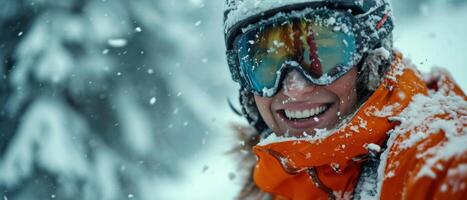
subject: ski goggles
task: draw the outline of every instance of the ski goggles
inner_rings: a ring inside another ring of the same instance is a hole
[[[246,83],[246,87],[256,95],[268,97],[274,96],[280,88],[284,76],[291,70],[297,70],[312,83],[318,85],[329,85],[355,67],[363,56],[363,44],[358,24],[354,16],[347,12],[322,8],[302,11],[285,14],[280,14],[265,21],[261,21],[244,29],[242,33],[233,40],[233,51],[237,55],[228,59],[238,59],[237,64],[240,69],[240,74]]]

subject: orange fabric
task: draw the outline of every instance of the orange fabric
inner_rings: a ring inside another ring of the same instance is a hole
[[[454,155],[447,158],[441,158],[431,161],[427,161],[434,158],[434,151],[440,150],[444,152],[455,138],[449,139],[445,132],[441,130],[434,134],[428,135],[422,140],[414,144],[412,148],[401,148],[401,145],[410,137],[417,133],[413,130],[397,136],[394,143],[390,150],[385,170],[386,176],[384,180],[381,192],[381,199],[385,199],[389,200],[396,199],[447,199],[451,200],[460,199],[465,199],[467,196],[467,153],[464,148],[463,153]],[[445,95],[455,94],[467,101],[467,98],[458,85],[456,85],[449,75],[442,73],[437,76],[435,80],[430,80],[427,84]],[[417,131],[426,129],[428,124],[433,123],[434,120],[453,120],[451,115],[446,113],[436,115],[416,127]],[[465,135],[467,130],[467,120],[461,120],[461,124],[457,131],[457,136]],[[462,116],[466,119],[467,107],[465,107],[460,110],[449,111],[456,112],[456,115]],[[429,176],[419,176],[427,166],[433,175]]]
[[[324,185],[331,189],[338,198],[344,198],[353,193],[360,174],[361,166],[352,159],[369,153],[366,145],[372,143],[382,146],[388,137],[387,132],[397,126],[398,122],[390,122],[389,117],[396,116],[408,106],[414,96],[418,94],[428,95],[428,87],[420,78],[418,73],[412,69],[401,66],[402,56],[398,54],[390,71],[380,86],[346,125],[324,139],[311,141],[307,139],[272,143],[263,146],[258,145],[253,148],[254,153],[258,156],[258,161],[254,171],[254,180],[261,189],[276,196],[276,199],[306,200],[311,199],[328,199],[328,194],[314,184],[306,169],[315,168],[319,179]],[[403,189],[405,188],[408,199],[422,199],[427,196],[418,196],[416,187],[420,184],[424,184],[423,180],[418,179],[407,182],[404,176],[384,182],[381,199],[400,199]],[[402,153],[388,159],[388,163],[399,162],[402,166],[397,169],[401,171],[414,168],[417,163],[413,162],[415,149],[409,149],[407,153]],[[436,81],[440,83],[447,83],[449,87],[444,87],[447,93],[453,91],[464,97],[462,90],[445,77]],[[467,163],[465,159],[451,161],[451,165],[458,165]],[[444,140],[442,135],[437,138],[435,134],[431,140],[435,143]],[[392,108],[390,113],[381,112],[388,107]],[[408,183],[414,185],[409,187],[402,185]],[[427,183],[427,187],[432,186]]]

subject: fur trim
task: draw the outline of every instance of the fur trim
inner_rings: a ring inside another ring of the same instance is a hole
[[[271,200],[272,196],[267,193],[260,190],[256,185],[253,180],[253,172],[254,166],[256,162],[256,156],[252,153],[251,148],[259,142],[259,135],[255,128],[248,126],[233,124],[231,126],[234,131],[237,135],[237,137],[241,142],[230,151],[229,153],[235,154],[236,156],[240,157],[239,161],[240,160],[238,168],[244,173],[244,184],[239,194],[236,199],[239,200]]]

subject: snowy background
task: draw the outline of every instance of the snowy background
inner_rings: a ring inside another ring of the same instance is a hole
[[[231,112],[227,103],[228,98],[237,106],[237,86],[232,82],[225,62],[222,23],[223,0],[142,0],[138,1],[116,0],[0,0],[0,121],[0,199],[158,199],[165,200],[188,199],[233,199],[241,184],[241,175],[237,171],[237,157],[226,152],[238,143],[229,127],[230,123],[246,123]],[[465,61],[467,54],[467,2],[463,0],[392,0],[396,14],[395,46],[426,73],[433,65],[448,68],[463,89],[467,89],[467,73]]]

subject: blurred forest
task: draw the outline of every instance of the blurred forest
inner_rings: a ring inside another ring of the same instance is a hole
[[[138,0],[0,0],[0,140],[0,199],[84,199],[88,200],[127,199],[232,199],[241,182],[236,173],[235,158],[224,153],[237,144],[228,126],[231,122],[245,122],[231,112],[227,104],[229,98],[237,106],[237,87],[231,80],[225,60],[222,24],[223,1],[217,0]],[[400,33],[414,33],[406,31],[420,20],[430,20],[435,10],[463,13],[467,12],[465,0],[393,0],[397,21],[402,24]],[[409,51],[418,51],[411,42],[416,35],[409,37],[395,35],[395,42]],[[437,33],[428,32],[425,37],[433,39]],[[422,55],[411,53],[417,59],[427,59]],[[461,47],[467,48],[466,39],[462,38]],[[462,72],[456,76],[466,75],[465,68],[458,67]],[[464,79],[461,85],[465,90],[467,84]],[[459,34],[467,33],[464,27]],[[450,55],[445,55],[447,61]]]
[[[11,199],[49,199],[52,194],[60,199],[127,199],[129,194],[140,199],[158,199],[157,193],[153,192],[151,185],[161,176],[177,178],[180,161],[189,157],[199,150],[211,129],[211,118],[204,118],[195,96],[187,96],[197,90],[210,88],[217,90],[216,83],[206,77],[215,74],[215,70],[206,70],[206,65],[213,56],[223,60],[222,52],[211,52],[208,44],[201,44],[202,40],[194,18],[203,19],[202,10],[210,14],[214,13],[213,7],[207,7],[200,1],[136,1],[114,0],[36,0],[1,0],[0,5],[0,23],[3,30],[0,34],[0,88],[0,192]],[[210,94],[201,98],[204,104],[216,106],[214,95]],[[222,33],[220,28],[217,32],[208,32],[204,37]],[[224,77],[228,77],[227,71],[223,69]],[[222,37],[217,40],[222,44]],[[196,51],[195,46],[202,47]]]

